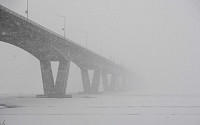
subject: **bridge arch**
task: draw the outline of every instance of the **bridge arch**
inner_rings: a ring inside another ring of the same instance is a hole
[[[39,63],[39,61],[35,56],[23,49],[15,46],[15,45],[0,41],[0,59],[1,57],[0,65],[1,69],[0,72],[1,80],[0,78],[1,88],[0,93],[15,94],[34,94],[43,93],[42,86],[41,73]]]
[[[31,46],[31,44],[27,39],[27,41],[20,39],[11,39],[8,37],[3,38],[5,39],[0,39],[0,42],[3,43],[9,44],[19,48],[27,52],[33,56],[38,59],[38,57],[33,47],[32,48],[30,47],[34,45],[32,44]]]

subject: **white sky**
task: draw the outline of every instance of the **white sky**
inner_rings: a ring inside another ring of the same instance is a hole
[[[133,84],[135,93],[144,94],[199,94],[200,82],[200,48],[200,1],[198,0],[29,0],[29,18],[34,21],[62,35],[63,19],[57,15],[66,15],[66,36],[85,47],[85,35],[82,31],[88,31],[88,48],[100,54],[100,46],[102,46],[102,55],[109,58],[111,49],[112,56],[117,63],[124,63],[125,67],[131,69],[135,74],[135,80]],[[0,61],[0,85],[1,83],[0,93],[33,93],[42,91],[39,61],[26,52],[16,47],[0,42],[0,56],[2,61]],[[26,9],[26,0],[0,0],[0,4],[22,15],[26,16],[24,12]],[[72,65],[68,88],[81,89],[80,74],[75,65]]]

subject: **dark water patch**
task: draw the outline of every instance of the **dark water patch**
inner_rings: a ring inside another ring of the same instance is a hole
[[[24,106],[14,105],[2,104],[0,104],[0,106],[4,107],[5,108],[17,108],[22,107]]]

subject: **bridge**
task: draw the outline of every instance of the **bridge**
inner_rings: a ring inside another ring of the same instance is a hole
[[[121,86],[127,82],[130,72],[122,66],[113,62],[108,59],[101,56],[76,43],[71,40],[66,38],[22,16],[12,11],[1,5],[0,6],[0,41],[2,41],[16,46],[26,51],[31,54],[35,57],[40,61],[41,72],[43,85],[44,95],[46,97],[65,97],[69,70],[71,61],[77,65],[80,68],[81,72],[83,88],[83,92],[88,93],[96,93],[99,91],[100,79],[102,78],[103,87],[104,91],[113,91],[117,89],[121,84]],[[56,79],[55,84],[53,77],[51,63],[53,61],[58,61],[59,65]],[[94,70],[94,72],[91,85],[90,82],[88,71],[90,70]],[[112,75],[110,82],[108,84],[108,74]]]

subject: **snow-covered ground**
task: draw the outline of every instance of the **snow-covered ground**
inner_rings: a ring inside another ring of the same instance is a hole
[[[130,93],[108,93],[106,94],[88,95],[84,95],[74,94],[72,98],[36,98],[33,96],[0,96],[0,121],[2,125],[3,121],[5,125],[65,125],[130,125],[193,125],[200,125],[200,96],[183,96],[165,95],[161,96],[151,95],[133,95]]]

